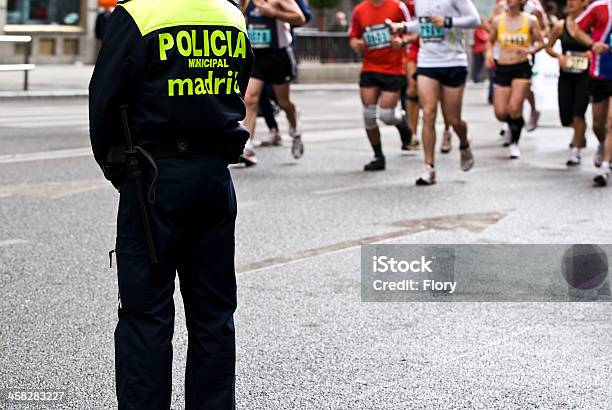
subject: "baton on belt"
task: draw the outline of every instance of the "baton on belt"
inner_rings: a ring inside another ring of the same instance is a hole
[[[137,155],[139,151],[134,148],[129,126],[127,111],[128,107],[126,104],[119,107],[122,118],[125,143],[126,170],[127,178],[134,179],[136,186],[138,204],[145,234],[150,262],[155,265],[158,264],[154,240],[152,233],[143,191],[143,172]]]

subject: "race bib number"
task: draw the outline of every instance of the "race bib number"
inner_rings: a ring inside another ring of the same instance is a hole
[[[420,25],[419,32],[420,40],[426,43],[438,42],[442,42],[445,36],[445,29],[441,27],[437,27],[433,25],[429,17],[421,17],[419,20]]]
[[[391,43],[391,34],[389,28],[384,24],[375,25],[366,27],[363,34],[363,38],[369,50],[373,50],[385,48],[390,47]]]
[[[582,53],[578,53],[569,51],[566,55],[567,57],[567,63],[566,67],[564,67],[562,71],[570,73],[580,73],[584,72],[588,69],[589,63],[589,58]]]
[[[529,47],[527,35],[520,33],[515,34],[505,34],[501,37],[505,47]]]
[[[248,30],[248,35],[252,48],[270,48],[272,44],[272,34],[271,29],[265,26],[261,25],[249,25]]]

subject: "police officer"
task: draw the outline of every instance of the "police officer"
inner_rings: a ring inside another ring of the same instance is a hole
[[[227,165],[238,161],[250,133],[238,123],[246,116],[242,95],[246,89],[253,59],[244,19],[240,10],[227,0],[132,0],[121,3],[113,13],[90,85],[90,135],[95,159],[120,193],[117,227],[116,254],[120,300],[115,339],[116,387],[119,409],[169,409],[171,401],[172,342],[174,322],[174,281],[177,270],[185,307],[188,335],[188,349],[185,376],[185,404],[187,409],[231,409],[235,407],[235,338],[233,316],[236,306],[236,286],[234,266],[234,236],[236,212],[236,198]]]

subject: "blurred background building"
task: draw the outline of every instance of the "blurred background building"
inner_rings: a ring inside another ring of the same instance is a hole
[[[113,7],[117,0],[0,0],[0,34],[18,35],[25,34],[33,36],[31,62],[61,64],[78,62],[93,63],[99,47],[95,32],[96,21],[104,7]],[[315,16],[307,27],[299,29],[296,47],[302,61],[314,61],[325,63],[354,62],[355,58],[348,46],[348,42],[344,35],[350,23],[352,9],[361,0],[308,0]],[[0,44],[0,64],[4,63],[21,62],[26,48],[24,44]],[[473,0],[482,15],[487,17],[495,4],[495,0]],[[555,0],[561,11],[565,0]],[[329,36],[319,32],[330,32]]]
[[[95,22],[100,10],[99,0],[0,0],[0,34],[15,35],[21,35],[26,34],[32,36],[32,63],[52,63],[93,62],[97,51],[97,45],[94,33]],[[0,62],[13,62],[22,60],[25,49],[25,44],[3,44],[0,50]]]

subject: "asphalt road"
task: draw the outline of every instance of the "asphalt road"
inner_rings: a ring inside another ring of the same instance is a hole
[[[251,169],[233,168],[238,197],[237,256],[239,307],[236,317],[238,343],[237,398],[241,409],[567,408],[612,408],[612,306],[608,303],[368,303],[360,302],[360,243],[612,243],[609,221],[612,190],[592,188],[594,139],[591,135],[582,167],[570,170],[564,166],[570,133],[560,128],[555,113],[545,113],[540,129],[524,136],[522,160],[509,162],[497,136],[498,127],[480,89],[471,89],[466,97],[465,116],[469,123],[477,166],[469,173],[460,172],[456,140],[453,152],[438,159],[438,185],[426,188],[413,186],[422,164],[418,155],[402,155],[395,129],[383,129],[388,171],[367,175],[360,169],[372,156],[362,128],[361,108],[355,91],[297,93],[295,97],[304,115],[306,154],[299,162],[291,158],[287,139],[284,147],[259,149],[260,165]],[[89,152],[86,101],[72,100],[2,102],[0,124],[0,388],[66,389],[65,401],[57,408],[105,409],[114,407],[113,333],[116,317],[117,288],[115,271],[108,268],[108,250],[113,248],[118,195],[102,177]],[[186,349],[186,331],[181,298],[177,292],[173,408],[182,409],[183,371]]]

